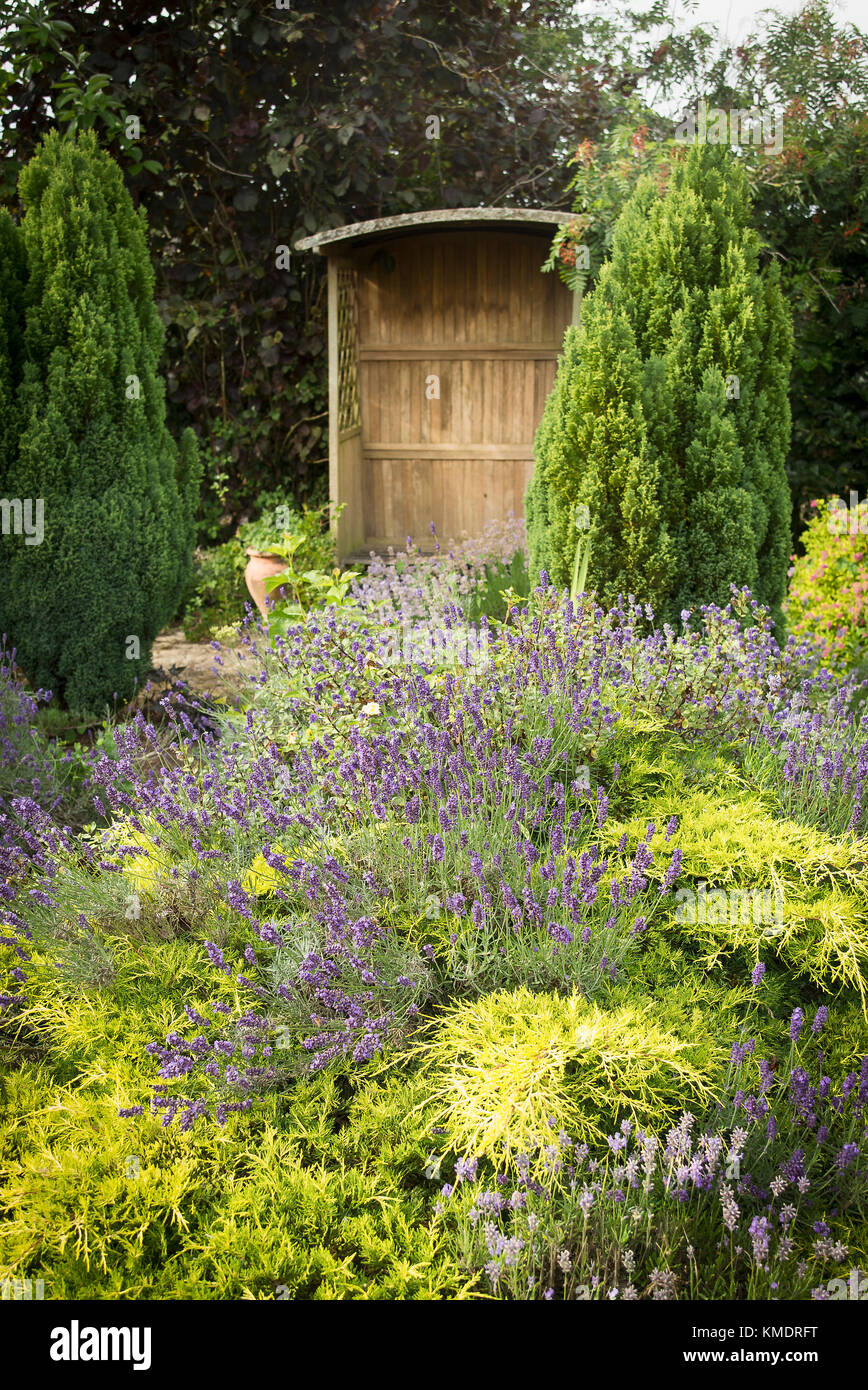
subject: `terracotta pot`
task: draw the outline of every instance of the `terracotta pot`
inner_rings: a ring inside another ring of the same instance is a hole
[[[245,580],[249,593],[264,617],[267,616],[266,599],[274,600],[285,593],[284,587],[268,592],[265,585],[266,578],[283,572],[287,567],[288,562],[274,555],[249,549],[245,552],[250,557],[245,570]]]

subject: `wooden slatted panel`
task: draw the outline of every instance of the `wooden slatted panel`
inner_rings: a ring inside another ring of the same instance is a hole
[[[359,249],[355,254],[360,294],[360,343],[363,348],[390,344],[411,346],[442,342],[467,343],[558,342],[573,314],[570,295],[555,273],[539,273],[548,248],[547,239],[525,233],[473,231],[409,237]]]
[[[511,509],[519,516],[523,497],[533,468],[533,459],[520,460],[439,458],[425,461],[422,468],[418,459],[373,458],[365,454],[362,469],[365,545],[377,549],[390,545],[403,546],[408,535],[418,543],[426,543],[432,519],[441,539],[460,538],[462,534],[479,535],[490,517],[506,517]]]
[[[545,401],[554,379],[556,361],[548,357],[538,360],[529,355],[524,359],[482,359],[444,360],[433,358],[395,362],[377,361],[361,363],[364,445],[392,447],[447,444],[531,445],[538,420],[537,401]],[[432,376],[439,380],[440,399],[427,399],[426,384]]]
[[[361,504],[366,545],[403,544],[408,534],[422,541],[433,519],[441,537],[479,532],[490,518],[522,512],[524,491],[532,469],[532,440],[556,371],[555,353],[572,318],[572,297],[555,275],[539,273],[548,245],[546,238],[524,233],[473,229],[397,238],[357,250],[359,387],[362,427]],[[426,378],[439,377],[440,399],[426,397]]]

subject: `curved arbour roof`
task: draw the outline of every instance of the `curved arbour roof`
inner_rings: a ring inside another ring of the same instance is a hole
[[[433,210],[404,214],[351,224],[321,232],[296,242],[294,248],[326,255],[331,251],[393,236],[462,227],[481,226],[543,232],[547,229],[570,222],[574,216],[565,212],[542,209],[520,208],[477,207]]]

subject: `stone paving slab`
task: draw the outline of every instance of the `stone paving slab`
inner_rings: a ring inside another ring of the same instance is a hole
[[[223,648],[218,652],[208,643],[195,643],[186,641],[182,629],[164,630],[153,643],[152,665],[168,673],[175,667],[177,677],[187,682],[193,690],[224,695],[235,693],[255,674],[253,658],[244,650],[235,651]],[[214,666],[219,658],[223,666]]]

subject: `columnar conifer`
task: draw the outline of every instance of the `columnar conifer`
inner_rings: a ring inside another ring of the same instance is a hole
[[[18,429],[15,421],[16,393],[21,371],[21,339],[23,324],[23,302],[26,274],[23,240],[19,229],[5,209],[0,209],[0,486],[17,440]]]
[[[696,145],[680,161],[662,198],[650,180],[641,181],[618,221],[611,256],[584,307],[581,325],[568,333],[555,384],[536,438],[534,474],[526,497],[532,568],[547,570],[557,585],[568,585],[578,536],[575,524],[578,503],[590,513],[588,587],[606,604],[629,591],[654,607],[659,619],[678,621],[681,610],[728,600],[730,583],[748,587],[780,617],[790,550],[789,495],[784,466],[791,428],[787,391],[793,334],[774,266],[760,271],[758,238],[750,226],[750,197],[745,173],[727,149]]]
[[[16,436],[0,475],[0,495],[44,502],[44,539],[30,545],[22,535],[3,535],[0,625],[17,648],[19,664],[34,684],[50,688],[73,709],[98,710],[115,698],[129,697],[149,666],[152,639],[174,612],[189,574],[194,540],[193,516],[198,487],[198,451],[193,431],[185,430],[179,451],[166,429],[164,386],[157,369],[165,334],[154,303],[154,276],[148,254],[144,216],[135,210],[118,165],[100,149],[92,132],[64,140],[54,131],[21,173],[22,230],[28,270],[22,339],[23,370],[16,394]]]

